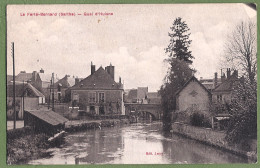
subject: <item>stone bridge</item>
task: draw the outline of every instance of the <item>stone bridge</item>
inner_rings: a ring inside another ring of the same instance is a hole
[[[162,113],[161,104],[146,104],[130,103],[125,103],[125,109],[126,115],[133,115],[131,114],[142,116],[146,116],[147,114],[151,115],[153,120],[157,120],[161,119]]]

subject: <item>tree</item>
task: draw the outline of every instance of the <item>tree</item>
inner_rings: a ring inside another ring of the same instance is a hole
[[[257,64],[256,27],[254,23],[250,21],[246,22],[242,22],[238,25],[237,25],[232,34],[228,36],[224,51],[225,55],[225,60],[228,66],[239,70],[243,76],[233,84],[233,88],[231,96],[230,113],[232,117],[231,118],[229,126],[227,133],[227,139],[233,142],[238,142],[252,138],[256,138],[257,128],[257,82],[256,80]]]
[[[236,27],[232,34],[228,35],[224,51],[225,56],[224,61],[225,62],[234,69],[235,69],[239,70],[242,74],[243,75],[249,79],[250,83],[254,82],[256,78],[257,66],[257,48],[256,41],[257,43],[256,28],[256,24],[251,21],[247,21],[249,22],[242,22],[238,25]]]
[[[252,83],[251,84],[249,80],[245,80],[242,78],[244,80],[239,80],[234,83],[234,87],[232,91],[232,99],[230,107],[230,113],[232,117],[231,118],[227,132],[227,139],[232,142],[238,142],[238,143],[242,140],[247,140],[252,138],[256,138],[257,134],[257,91],[256,93],[257,88],[257,84],[256,82]]]
[[[185,22],[186,21],[182,21],[182,18],[179,17],[174,20],[172,27],[169,28],[172,30],[172,33],[169,32],[168,34],[170,37],[170,42],[167,48],[166,49],[166,53],[169,53],[169,57],[172,58],[176,58],[180,60],[184,60],[186,62],[192,63],[192,59],[195,58],[191,55],[191,51],[189,51],[190,43],[191,45],[191,40],[189,40],[190,33],[188,33],[189,31],[190,30]]]
[[[180,17],[175,19],[172,27],[169,28],[173,31],[168,34],[170,38],[170,43],[166,49],[166,53],[169,53],[169,58],[165,60],[171,65],[164,79],[164,83],[161,87],[159,92],[162,98],[161,104],[163,111],[163,130],[168,131],[171,127],[171,112],[176,109],[176,98],[175,94],[185,83],[192,75],[193,71],[189,66],[192,62],[193,56],[191,55],[191,51],[189,51],[189,46],[191,42],[189,38],[190,33],[188,33],[189,29],[186,23],[182,21]]]

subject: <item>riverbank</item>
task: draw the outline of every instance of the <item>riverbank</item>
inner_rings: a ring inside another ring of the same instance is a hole
[[[48,142],[48,136],[45,134],[32,134],[28,135],[25,135],[18,138],[8,138],[7,141],[7,163],[8,165],[19,164],[24,164],[30,159],[36,159],[47,156],[49,154],[45,151],[51,146]]]
[[[35,134],[31,127],[22,127],[24,128],[19,128],[15,130],[7,130],[7,164],[11,165],[16,164],[25,164],[29,160],[36,159],[49,156],[49,154],[47,151],[48,148],[52,147],[52,144],[48,142],[49,135],[43,134]],[[74,132],[86,130],[91,129],[106,127],[111,127],[124,124],[129,124],[129,120],[125,119],[110,119],[106,120],[72,120],[68,121],[65,125],[65,132]]]
[[[229,144],[225,138],[226,137],[226,133],[222,131],[217,131],[213,130],[210,128],[204,128],[192,126],[183,123],[179,123],[177,122],[172,124],[172,132],[179,135],[198,141],[204,144],[212,146],[228,152],[248,158],[250,161],[255,163],[257,160],[257,141],[252,141],[252,145],[238,144]],[[244,149],[246,148],[247,150]]]

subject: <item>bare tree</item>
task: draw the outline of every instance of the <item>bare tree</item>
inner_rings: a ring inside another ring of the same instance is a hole
[[[251,84],[252,83],[256,80],[257,64],[257,47],[256,43],[257,41],[256,28],[256,24],[251,21],[247,21],[249,22],[242,22],[238,25],[236,27],[234,31],[228,36],[227,41],[225,45],[224,51],[226,64],[230,66],[234,69],[237,69],[244,74],[241,74],[248,78]]]

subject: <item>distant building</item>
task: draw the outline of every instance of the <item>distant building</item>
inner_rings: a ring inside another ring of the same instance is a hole
[[[139,87],[136,89],[131,89],[127,92],[125,92],[125,102],[128,103],[148,104],[160,104],[161,102],[161,98],[158,92],[148,92],[148,87]]]
[[[225,104],[228,103],[228,105],[231,101],[231,90],[232,92],[234,82],[238,80],[238,72],[239,71],[235,70],[232,75],[230,69],[227,69],[227,78],[225,78],[220,85],[215,88],[212,92],[213,96],[212,97],[212,101],[215,103]]]
[[[148,104],[161,104],[161,97],[158,92],[148,92],[147,94],[147,98]]]
[[[186,110],[193,112],[197,111],[203,113],[208,113],[209,111],[209,106],[211,102],[211,94],[207,88],[198,81],[196,77],[192,76],[176,94],[176,105],[177,105],[176,109],[179,111],[188,111]]]
[[[24,82],[32,84],[35,88],[44,94],[47,100],[48,100],[50,93],[50,87],[52,76],[52,74],[45,74],[43,69],[42,68],[39,72],[35,71],[34,71],[31,73],[26,73],[26,71],[21,71],[15,78],[16,81],[19,82]],[[54,76],[54,82],[59,80],[57,76]]]
[[[91,62],[91,74],[86,78],[80,81],[70,88],[71,101],[73,106],[77,105],[80,109],[93,114],[99,115],[118,114],[125,115],[123,96],[124,91],[123,89],[123,85],[121,82],[121,78],[119,78],[119,83],[115,82],[114,77],[114,68],[111,64],[103,69],[101,66],[96,72],[95,67]]]
[[[124,99],[126,103],[137,103],[137,89],[131,89],[127,92],[125,92],[125,99]]]
[[[63,78],[54,83],[53,89],[54,91],[54,96],[55,102],[60,102],[60,103],[65,101],[65,98],[66,90],[73,86],[77,83],[78,83],[83,79],[76,77],[72,76],[72,77],[69,75],[65,75]]]
[[[17,115],[16,118],[19,119],[23,119],[24,110],[33,110],[38,109],[40,104],[44,104],[45,102],[45,96],[33,86],[29,83],[25,83],[17,82],[15,86],[16,106],[16,110]],[[13,117],[13,84],[9,84],[8,86],[7,84],[7,119],[12,119]]]

